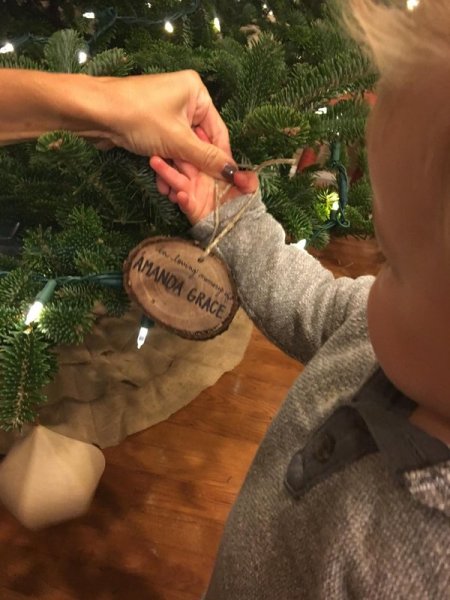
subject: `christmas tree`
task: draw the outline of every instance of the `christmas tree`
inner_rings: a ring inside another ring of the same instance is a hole
[[[81,2],[24,0],[0,5],[0,67],[119,76],[193,69],[200,73],[230,130],[232,150],[237,161],[247,168],[269,161],[269,166],[261,172],[261,188],[267,208],[285,227],[287,242],[303,240],[318,247],[327,244],[330,231],[371,234],[370,198],[364,143],[365,123],[369,109],[365,97],[377,77],[359,48],[344,34],[334,2],[316,2],[297,0],[247,1],[153,0],[149,2]],[[103,153],[69,131],[48,132],[36,141],[0,149],[0,364],[0,428],[11,430],[33,421],[45,397],[42,391],[57,369],[53,349],[60,344],[79,344],[91,329],[99,304],[115,317],[124,313],[130,305],[122,287],[121,265],[131,249],[143,239],[156,235],[188,236],[189,225],[176,206],[158,194],[148,160],[117,149]]]

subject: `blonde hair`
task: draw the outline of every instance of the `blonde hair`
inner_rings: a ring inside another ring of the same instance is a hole
[[[372,0],[349,0],[345,12],[345,19],[353,36],[367,47],[372,55],[382,78],[386,78],[394,82],[410,74],[415,67],[437,64],[450,64],[450,0],[422,0],[415,10],[406,10],[406,0],[396,0],[396,6],[390,7],[376,3]]]
[[[422,156],[422,174],[433,188],[438,207],[441,212],[444,231],[445,254],[450,265],[450,180],[447,163],[450,146],[450,113],[448,109],[448,98],[450,91],[450,0],[422,0],[414,10],[406,10],[407,0],[389,0],[391,6],[382,5],[379,0],[338,0],[345,3],[343,14],[349,33],[369,51],[380,73],[378,88],[378,105],[383,107],[382,113],[385,120],[393,114],[392,101],[397,108],[396,117],[401,116],[400,108],[403,100],[389,94],[398,90],[407,90],[410,95],[419,88],[429,90],[437,100],[434,113],[430,115],[428,136],[421,146],[417,145],[414,154]],[[431,163],[436,164],[434,177],[428,175]]]

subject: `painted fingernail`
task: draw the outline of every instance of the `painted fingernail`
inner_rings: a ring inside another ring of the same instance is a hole
[[[238,171],[237,167],[234,166],[230,164],[226,164],[221,173],[225,180],[232,184],[234,183],[234,176],[237,171]]]

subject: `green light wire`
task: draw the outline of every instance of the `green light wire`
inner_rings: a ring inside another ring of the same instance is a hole
[[[133,16],[120,16],[114,7],[109,7],[96,12],[96,20],[98,23],[98,29],[86,42],[89,47],[104,33],[109,30],[118,20],[128,25],[138,25],[147,26],[163,24],[167,21],[176,21],[197,11],[201,5],[201,0],[192,0],[188,7],[175,11],[163,18],[155,19],[154,20],[143,17]],[[50,38],[35,35],[28,33],[16,38],[8,40],[13,44],[15,51],[28,42],[34,42],[43,44]]]

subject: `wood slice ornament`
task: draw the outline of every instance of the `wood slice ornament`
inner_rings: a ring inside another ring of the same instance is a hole
[[[157,237],[147,239],[131,251],[124,265],[124,286],[128,294],[152,320],[182,337],[190,339],[203,340],[213,338],[227,329],[232,321],[239,305],[236,288],[227,264],[215,254],[206,254],[204,250],[197,242],[176,238]]]

